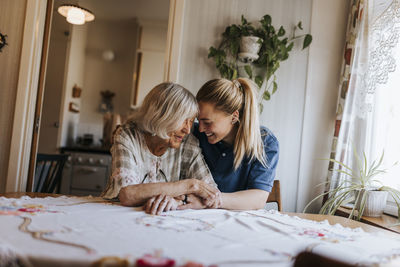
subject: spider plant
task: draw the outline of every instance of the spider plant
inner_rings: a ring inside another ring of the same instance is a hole
[[[400,191],[387,186],[383,186],[382,182],[378,180],[378,176],[383,175],[388,170],[382,168],[382,164],[384,156],[384,151],[380,156],[379,160],[375,160],[369,165],[367,159],[365,152],[360,156],[354,147],[353,151],[355,162],[355,168],[352,168],[344,163],[333,159],[326,159],[336,164],[339,168],[332,170],[344,175],[348,178],[341,182],[337,187],[319,195],[309,202],[302,212],[305,212],[309,206],[321,197],[327,196],[327,200],[323,204],[319,212],[321,214],[325,214],[334,215],[339,207],[350,203],[354,203],[349,218],[353,218],[360,221],[365,209],[366,204],[369,191],[377,190],[382,191],[387,191],[393,198],[397,206],[399,218],[400,218]],[[321,184],[330,184],[331,180]]]

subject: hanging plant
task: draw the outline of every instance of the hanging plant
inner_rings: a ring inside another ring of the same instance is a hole
[[[303,30],[301,21],[293,27],[293,32],[290,37],[286,36],[286,31],[281,25],[278,30],[271,24],[272,20],[270,15],[263,16],[258,27],[254,26],[241,15],[241,24],[233,24],[227,27],[222,35],[222,40],[218,48],[210,47],[208,57],[214,59],[216,66],[222,77],[232,80],[241,77],[246,77],[251,79],[257,84],[260,89],[260,97],[259,102],[262,109],[262,100],[270,100],[271,95],[275,93],[278,87],[276,80],[276,72],[280,66],[280,62],[288,59],[289,53],[293,48],[295,39],[303,39],[303,49],[307,48],[312,42],[312,35],[306,34],[296,36],[296,30]],[[250,43],[250,47],[254,48],[253,51],[246,51],[244,47],[244,43]],[[251,37],[250,39],[245,37]]]

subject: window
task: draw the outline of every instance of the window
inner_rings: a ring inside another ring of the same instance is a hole
[[[381,177],[377,177],[386,185],[394,188],[400,191],[400,43],[397,43],[396,47],[393,48],[392,53],[393,56],[397,65],[395,71],[389,73],[387,83],[379,85],[375,91],[373,115],[373,123],[371,141],[371,159],[378,159],[384,149],[384,155],[383,166],[387,169],[387,173]],[[397,216],[397,207],[393,199],[389,196],[386,212]],[[399,162],[397,165],[393,166],[394,162]]]

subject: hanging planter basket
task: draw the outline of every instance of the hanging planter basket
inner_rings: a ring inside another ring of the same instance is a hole
[[[241,61],[246,63],[256,61],[259,57],[258,53],[260,50],[262,42],[262,39],[258,37],[254,36],[242,36],[240,40],[240,52],[238,56]]]

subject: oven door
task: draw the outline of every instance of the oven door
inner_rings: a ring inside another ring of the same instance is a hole
[[[75,165],[72,167],[71,184],[70,186],[71,190],[70,194],[77,195],[86,195],[90,194],[99,196],[106,184],[107,180],[108,172],[108,168],[105,166],[81,165]]]

